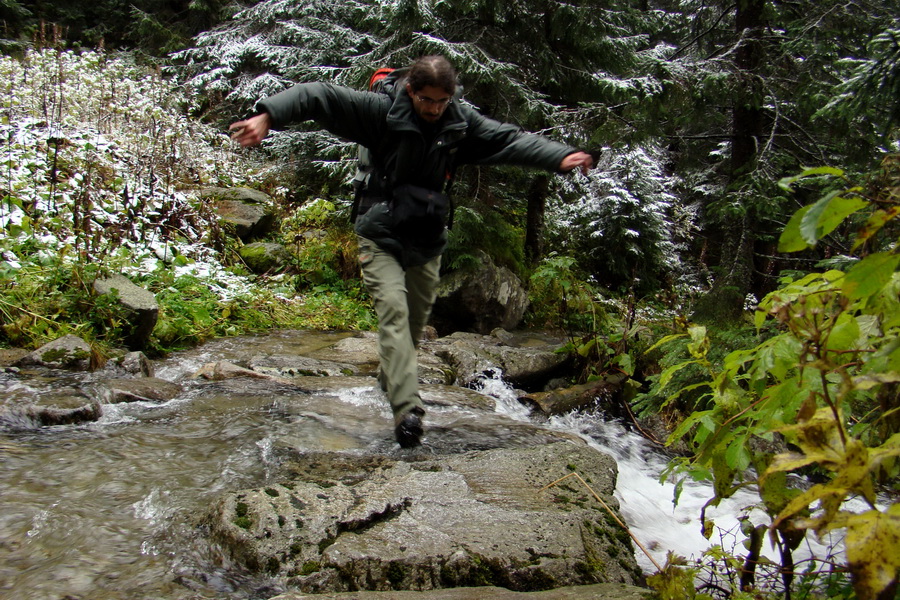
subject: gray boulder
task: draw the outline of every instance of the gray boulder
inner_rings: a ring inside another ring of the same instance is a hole
[[[351,336],[315,349],[309,352],[308,356],[315,359],[337,363],[354,365],[359,372],[365,374],[374,374],[378,367],[377,344],[377,332],[358,332]]]
[[[116,366],[125,372],[135,376],[150,377],[154,376],[154,369],[152,364],[145,354],[135,351],[126,354],[116,361]]]
[[[203,379],[215,381],[221,381],[244,377],[254,379],[270,380],[285,383],[289,382],[285,379],[281,379],[274,375],[267,373],[261,373],[254,370],[239,366],[227,361],[218,361],[213,363],[208,363],[203,366],[190,377],[193,379]]]
[[[441,456],[423,455],[407,461],[378,456],[325,454],[317,459],[306,453],[296,458],[293,477],[281,484],[227,494],[204,520],[215,538],[245,567],[287,579],[288,585],[309,593],[328,593],[358,590],[414,590],[493,585],[520,591],[540,590],[573,585],[604,583],[634,584],[640,577],[629,536],[587,491],[569,483],[547,489],[541,488],[576,468],[613,511],[619,509],[613,494],[617,470],[614,460],[580,442],[546,442],[529,446]]]
[[[271,231],[275,221],[275,205],[271,197],[261,192],[247,188],[226,188],[214,187],[201,190],[201,198],[211,201],[222,222],[233,227],[237,236],[244,241],[248,241],[264,237]]]
[[[112,379],[101,381],[102,391],[100,395],[108,404],[127,402],[145,402],[162,403],[173,399],[181,393],[182,389],[178,384],[151,377],[144,377],[140,378]]]
[[[30,354],[27,350],[20,348],[0,348],[0,369],[15,368],[15,365],[19,364],[24,358]]]
[[[253,272],[261,274],[266,273],[274,273],[282,271],[290,264],[291,256],[290,252],[281,244],[266,242],[254,242],[242,246],[238,251],[241,258],[249,269]]]
[[[517,386],[530,386],[550,378],[566,366],[569,360],[567,354],[558,351],[565,340],[537,333],[512,334],[501,330],[495,330],[491,336],[459,332],[425,345],[426,349],[447,362],[457,374],[457,383],[468,385],[486,376],[495,377],[501,373],[504,379]]]
[[[284,593],[269,600],[647,600],[653,596],[648,590],[625,584],[594,584],[567,587],[535,592],[518,592],[493,586],[456,588],[437,590],[426,592],[413,591],[361,592],[326,594]]]
[[[377,371],[378,366],[377,349],[377,334],[373,332],[362,332],[351,337],[346,338],[335,344],[312,352],[310,356],[318,359],[338,362],[355,366],[359,374],[368,375],[374,375]],[[425,384],[440,384],[451,385],[456,377],[453,368],[433,352],[427,342],[423,342],[418,353],[418,370],[419,382]],[[423,340],[434,339],[434,328],[427,327],[423,336]]]
[[[480,264],[477,268],[455,271],[442,278],[433,310],[432,321],[437,330],[444,333],[459,330],[469,331],[486,334],[496,328],[513,329],[519,324],[528,306],[528,295],[520,279],[506,267],[499,267],[484,252],[478,252]]]
[[[357,374],[358,370],[355,366],[347,363],[340,363],[301,356],[280,354],[266,354],[253,357],[249,360],[248,367],[255,372],[271,375],[281,378],[285,378],[301,376],[322,376],[332,377],[352,375]]]
[[[90,370],[92,361],[92,353],[90,345],[79,337],[70,334],[59,338],[42,346],[19,360],[17,364],[24,366],[33,365],[51,368],[83,371]]]
[[[109,276],[96,279],[93,285],[95,293],[99,295],[117,294],[119,303],[126,308],[129,314],[130,331],[126,335],[125,344],[132,349],[141,349],[146,347],[158,319],[159,307],[154,295],[150,292],[132,283],[127,277],[118,274],[114,274]]]

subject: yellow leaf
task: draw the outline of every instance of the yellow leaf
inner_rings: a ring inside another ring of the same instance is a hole
[[[702,359],[707,355],[710,345],[710,341],[707,335],[707,331],[706,327],[699,325],[694,325],[687,328],[692,341],[687,346],[689,352],[695,359]]]
[[[808,421],[783,427],[778,430],[788,434],[794,434],[790,440],[802,450],[804,454],[818,462],[824,467],[835,470],[837,466],[843,462],[844,451],[842,437],[847,438],[846,433],[842,436],[842,425],[836,420],[832,411],[826,407],[816,411]]]
[[[807,466],[817,461],[817,457],[796,453],[785,453],[774,456],[771,463],[762,475],[762,479],[765,479],[771,475],[778,472],[790,471]]]
[[[816,395],[810,392],[803,401],[797,415],[797,422],[805,422],[810,420],[815,414],[817,408]]]
[[[854,577],[854,585],[859,600],[875,599],[880,592],[892,584],[900,572],[900,504],[894,504],[886,511],[870,510],[860,514],[842,512],[832,525],[847,528],[845,543],[848,564]]]
[[[710,539],[714,531],[715,525],[713,520],[707,518],[703,523],[702,535],[708,540]]]
[[[900,455],[900,432],[892,436],[880,446],[868,450],[869,469],[873,474],[877,473],[882,469],[886,469],[890,471],[894,463]]]
[[[861,494],[871,503],[875,503],[875,492],[871,474],[873,467],[871,462],[869,449],[860,441],[856,439],[849,439],[841,463],[836,469],[837,474],[831,485]]]
[[[828,485],[816,484],[798,496],[789,501],[785,507],[777,516],[772,525],[773,529],[777,528],[781,523],[797,514],[808,510],[809,506],[817,501],[821,501],[824,506],[827,499],[839,494],[841,501],[843,498],[843,492],[847,490],[838,490]],[[815,520],[815,524],[810,523],[806,523],[801,526],[805,527],[812,527],[817,529],[821,526],[829,522],[832,515],[828,515],[826,509],[826,515],[819,517]]]

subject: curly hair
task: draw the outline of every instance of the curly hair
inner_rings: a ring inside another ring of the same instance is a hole
[[[438,55],[422,56],[415,61],[411,67],[407,76],[408,81],[413,91],[419,91],[428,86],[434,86],[442,89],[452,96],[456,92],[457,80],[457,73],[455,69],[445,57]]]

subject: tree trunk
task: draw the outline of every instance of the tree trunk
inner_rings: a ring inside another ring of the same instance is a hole
[[[761,39],[763,20],[764,0],[739,0],[735,23],[736,33],[741,39],[735,53],[735,65],[739,74],[733,102],[731,170],[732,183],[736,182],[754,169],[763,133],[763,93],[760,69],[764,54]]]
[[[544,246],[543,233],[545,221],[545,212],[546,200],[549,190],[549,175],[542,174],[535,177],[527,194],[527,207],[525,249],[525,257],[528,265],[534,266],[542,259]]]
[[[730,175],[730,189],[741,190],[747,186],[745,182],[755,169],[764,129],[763,92],[761,68],[764,54],[761,38],[765,0],[738,0],[735,22],[736,33],[739,39],[735,52],[736,84],[733,98]],[[741,318],[745,296],[751,289],[753,270],[753,249],[755,241],[755,223],[749,207],[743,206],[741,210],[742,217],[724,223],[720,232],[722,239],[722,253],[719,263],[719,272],[709,293],[697,303],[693,318],[701,322],[733,322]]]

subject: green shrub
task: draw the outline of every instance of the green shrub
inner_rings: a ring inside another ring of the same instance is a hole
[[[893,174],[887,185],[862,195],[862,187],[846,185],[841,170],[830,168],[812,169],[781,183],[787,189],[808,178],[825,176],[845,184],[824,194],[820,200],[799,210],[784,228],[778,248],[786,252],[807,250],[852,215],[864,211],[867,217],[851,246],[860,252],[845,271],[834,269],[783,280],[781,287],[767,296],[756,311],[755,325],[773,327],[774,333],[755,345],[733,350],[717,365],[710,360],[711,339],[703,326],[687,328],[689,358],[664,369],[658,381],[659,390],[672,389],[671,399],[689,391],[702,390],[705,408],[691,413],[670,436],[670,443],[685,438],[695,453],[693,457],[672,460],[666,476],[713,480],[714,495],[709,504],[716,504],[744,486],[755,485],[770,522],[763,525],[779,543],[786,568],[808,529],[818,534],[844,528],[847,564],[858,598],[888,598],[900,567],[900,503],[883,508],[876,501],[877,482],[896,482],[900,471],[900,440],[896,386],[900,379],[900,257],[897,238],[874,239],[898,217],[894,196],[900,179],[900,161],[894,157],[887,165]],[[674,374],[694,364],[709,374],[705,380],[681,389],[672,386]],[[787,486],[787,474],[813,468],[820,472],[820,481],[805,490]],[[842,503],[854,495],[869,506],[859,513],[846,510]],[[854,407],[874,407],[865,414],[853,414]],[[783,440],[788,451],[778,451],[778,440]]]

